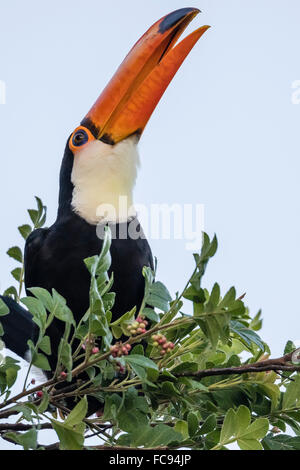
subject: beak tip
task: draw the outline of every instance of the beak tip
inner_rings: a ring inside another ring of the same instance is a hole
[[[163,34],[164,33],[173,27],[184,18],[188,16],[192,16],[193,17],[197,15],[197,14],[201,12],[198,8],[190,7],[186,7],[188,8],[182,8],[174,11],[163,18],[159,25],[159,32]]]

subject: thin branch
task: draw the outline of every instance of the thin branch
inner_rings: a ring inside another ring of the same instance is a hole
[[[201,370],[193,372],[189,372],[175,373],[173,375],[178,378],[181,377],[195,377],[199,379],[206,377],[212,376],[225,375],[237,375],[249,373],[256,373],[270,371],[276,371],[300,372],[300,365],[296,365],[290,364],[292,357],[296,350],[292,352],[281,357],[252,363],[237,367],[221,368],[214,368]]]
[[[0,432],[7,431],[27,431],[33,428],[33,427],[37,427],[41,430],[46,429],[53,429],[51,423],[43,423],[39,425],[30,424],[16,423],[2,423],[4,424],[0,424]]]

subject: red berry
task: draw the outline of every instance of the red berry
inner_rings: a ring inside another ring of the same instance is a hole
[[[36,382],[37,381],[33,378],[31,381],[31,383],[33,386]]]
[[[131,345],[130,344],[126,344],[125,346],[128,351],[132,350],[131,349]]]
[[[37,393],[37,397],[40,398],[44,397],[43,396],[43,392],[42,391],[38,391]]]
[[[60,375],[61,375],[62,378],[66,378],[67,377],[67,373],[63,371],[62,371]]]
[[[99,348],[98,347],[94,347],[92,350],[92,354],[97,354],[99,352]]]

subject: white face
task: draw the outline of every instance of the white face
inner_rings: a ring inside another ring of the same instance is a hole
[[[139,157],[137,149],[137,138],[133,136],[124,140],[113,146],[109,145],[97,140],[91,142],[75,154],[71,178],[74,188],[72,200],[72,204],[74,211],[91,224],[96,224],[100,221],[104,221],[119,222],[128,220],[133,215],[133,202],[132,198],[133,188],[135,184],[139,162]],[[123,204],[126,199],[127,204]]]

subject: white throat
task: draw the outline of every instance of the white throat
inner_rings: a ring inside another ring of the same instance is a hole
[[[137,139],[133,136],[113,146],[109,145],[97,140],[91,142],[75,155],[71,177],[74,187],[72,201],[73,210],[88,222],[92,224],[96,224],[100,222],[124,222],[136,214],[133,207],[133,189],[135,184],[139,162],[139,157],[137,149]]]

